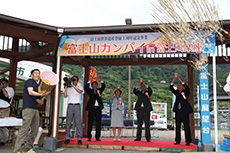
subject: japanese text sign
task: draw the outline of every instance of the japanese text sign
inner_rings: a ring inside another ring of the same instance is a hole
[[[211,143],[211,132],[210,119],[210,115],[209,92],[209,87],[208,76],[206,72],[208,71],[208,65],[205,65],[205,69],[200,70],[200,104],[201,128],[201,142],[204,143]]]
[[[194,41],[190,43],[183,47],[177,44],[167,44],[164,39],[164,36],[158,32],[153,33],[136,33],[114,34],[109,34],[87,35],[68,35],[62,36],[61,40],[59,44],[58,52],[58,56],[87,56],[110,55],[121,55],[144,54],[168,54],[189,53],[209,53],[213,52],[213,41],[215,41],[215,37],[211,36],[206,43]]]

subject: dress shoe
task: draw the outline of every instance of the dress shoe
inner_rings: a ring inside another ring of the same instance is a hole
[[[68,144],[70,141],[71,140],[65,140],[64,144]]]
[[[136,139],[133,141],[141,141],[141,139]]]
[[[149,139],[147,139],[147,142],[151,142],[151,140]]]
[[[82,140],[78,140],[78,144],[81,145],[82,144]]]
[[[186,142],[186,145],[190,145],[190,142]]]
[[[180,142],[175,142],[174,145],[180,144]]]
[[[87,141],[91,141],[91,139],[89,137]]]
[[[95,140],[97,141],[101,141],[101,139],[99,138],[97,139]]]

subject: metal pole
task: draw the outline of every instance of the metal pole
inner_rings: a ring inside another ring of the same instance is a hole
[[[50,106],[49,115],[49,119],[48,132],[47,137],[50,137],[52,132],[53,124],[53,113],[54,109],[53,111],[54,105],[53,107],[54,103],[54,90],[52,90],[50,96],[51,94],[50,101]],[[59,36],[57,44],[53,58],[52,69],[52,71],[56,73],[56,68],[57,64],[56,66],[57,56],[58,46],[60,42],[62,34],[64,31],[64,29],[60,28],[58,28],[57,31],[59,35],[58,38]],[[59,75],[58,73],[57,75]]]
[[[128,114],[128,119],[132,118],[131,117],[130,110],[131,112],[131,67],[129,64],[129,80],[128,81],[129,85],[128,89],[129,87],[128,92],[128,103],[129,107]]]
[[[211,54],[213,55],[213,90],[214,106],[214,116],[215,132],[215,151],[218,152],[218,126],[217,113],[218,109],[217,111],[217,95],[216,80],[216,58],[215,53]]]
[[[55,91],[55,99],[54,114],[54,120],[53,133],[53,137],[56,137],[57,127],[57,117],[58,107],[59,91],[60,93],[59,88],[59,82],[56,86]],[[57,56],[57,74],[59,77],[60,71],[60,56]]]
[[[128,113],[128,119],[132,118],[131,117],[131,113],[130,115],[131,111],[131,67],[129,64],[129,81],[128,79],[129,83],[128,81],[129,85],[128,89],[129,87],[128,92],[128,106],[129,104]],[[125,19],[126,25],[132,25],[132,19],[131,18],[127,18]]]

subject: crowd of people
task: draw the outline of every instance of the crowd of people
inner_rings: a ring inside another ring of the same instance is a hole
[[[176,100],[173,109],[175,113],[176,127],[176,132],[175,145],[180,144],[181,138],[181,123],[183,123],[185,129],[185,133],[186,145],[190,145],[191,141],[191,134],[189,124],[189,114],[193,112],[193,110],[188,101],[189,95],[189,87],[184,83],[179,75],[175,75],[171,83],[169,88],[176,97]],[[85,90],[89,98],[85,109],[88,111],[88,120],[87,135],[88,141],[91,141],[92,135],[92,127],[95,120],[96,131],[95,135],[96,141],[101,141],[100,137],[101,135],[101,126],[102,110],[104,107],[102,99],[102,94],[106,86],[104,82],[97,75],[97,79],[102,83],[100,89],[98,86],[98,82],[92,80],[95,78],[93,77],[89,80],[85,86]],[[135,104],[134,110],[136,110],[137,116],[137,128],[136,139],[133,141],[141,141],[142,133],[142,128],[143,122],[145,125],[145,137],[147,142],[151,142],[150,123],[150,112],[153,110],[150,98],[152,94],[152,90],[150,86],[147,85],[144,79],[140,79],[137,84],[133,91],[133,92],[137,97],[136,106]],[[127,95],[119,84],[112,92],[110,95],[112,105],[111,106],[111,125],[113,132],[114,141],[120,141],[121,130],[124,125],[123,120],[123,103]],[[84,93],[84,90],[80,87],[76,88],[76,84],[73,88],[80,94]],[[172,86],[178,77],[179,82],[176,89]],[[70,140],[69,134],[67,138],[66,136],[65,144],[69,144]],[[70,133],[69,132],[69,126],[66,127],[66,134]],[[80,99],[76,99],[75,103],[80,103]],[[78,144],[82,144],[82,143],[77,136],[78,140]],[[77,120],[80,122],[76,124],[81,126],[81,120]],[[116,129],[118,129],[118,134],[116,134]],[[70,105],[68,100],[68,107]],[[68,109],[67,111],[67,117],[68,115]],[[91,83],[91,88],[89,87]]]
[[[106,86],[104,81],[98,76],[95,78],[100,81],[101,87],[98,87],[98,81],[92,81],[95,77],[92,77],[87,83],[84,88],[78,85],[79,80],[78,76],[72,76],[70,86],[65,85],[64,92],[64,97],[68,98],[68,102],[66,117],[65,139],[64,143],[66,144],[70,143],[70,133],[72,122],[74,119],[76,127],[76,137],[78,140],[78,144],[81,145],[83,136],[82,132],[81,107],[81,96],[86,93],[89,98],[85,108],[88,113],[88,119],[87,136],[89,142],[92,138],[92,129],[94,122],[96,126],[96,131],[95,135],[96,141],[101,141],[101,128],[102,110],[104,107],[102,99],[102,94]],[[14,153],[20,152],[22,145],[25,141],[27,142],[24,150],[32,152],[31,148],[39,129],[39,113],[37,105],[38,104],[42,105],[44,101],[44,97],[51,93],[46,91],[39,93],[38,90],[38,83],[40,80],[40,70],[34,69],[31,73],[31,78],[26,81],[23,92],[23,103],[22,112],[23,124],[18,134],[14,149]],[[175,145],[180,144],[181,140],[181,122],[184,126],[186,145],[190,145],[191,141],[191,134],[189,124],[189,114],[193,112],[193,110],[188,101],[189,95],[189,88],[185,82],[184,83],[179,75],[174,75],[169,88],[176,97],[176,100],[172,111],[175,112],[176,127],[175,136]],[[145,137],[147,142],[151,142],[150,123],[150,112],[153,110],[150,98],[153,92],[150,86],[146,83],[144,79],[140,79],[132,92],[138,97],[134,108],[137,114],[137,128],[136,139],[133,141],[141,141],[142,135],[142,125],[145,124]],[[123,103],[126,97],[126,93],[119,84],[110,94],[111,102],[111,125],[113,133],[114,141],[120,141],[121,130],[124,124],[123,121],[123,110],[124,108]],[[13,88],[8,87],[8,79],[2,79],[0,86],[0,117],[7,117],[10,113],[10,108],[14,92]],[[179,80],[176,90],[173,86],[176,79]],[[116,133],[116,129],[118,129],[117,135]]]

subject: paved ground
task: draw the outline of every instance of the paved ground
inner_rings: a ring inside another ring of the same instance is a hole
[[[151,132],[151,136],[152,140],[157,140],[170,141],[174,141],[175,139],[175,131],[171,130],[160,130],[152,129]],[[124,137],[122,138],[134,138],[136,134],[136,129],[132,130],[130,129],[124,129],[121,134]],[[228,134],[230,133],[226,130],[218,130],[218,143],[222,143],[223,141],[223,134]],[[102,133],[102,137],[107,137],[105,138],[112,137],[112,131],[103,131]],[[212,143],[215,143],[215,133],[213,129],[211,132],[211,139]],[[201,139],[200,136],[200,130],[196,130],[195,132],[195,136],[199,138],[197,139]],[[182,141],[185,141],[185,138],[183,130],[181,134]],[[142,139],[145,139],[144,134],[144,130],[142,130]],[[128,134],[128,137],[127,136]]]
[[[139,152],[141,151],[133,151],[117,150],[110,150],[94,149],[89,149],[73,148],[61,148],[57,149],[57,150],[53,152],[45,151],[38,149],[35,150],[36,153],[59,153],[57,152],[66,153],[119,153],[117,152],[122,153],[141,153]],[[1,148],[0,151],[2,153],[12,153],[13,149],[12,149],[7,146],[4,146],[3,149],[1,145],[0,147]],[[150,153],[146,151],[145,152],[141,152],[142,153]],[[156,153],[158,152],[153,152]]]
[[[63,153],[109,153],[107,152],[112,153],[140,153],[140,151],[133,151],[115,150],[111,150],[93,149],[89,149],[71,148],[58,148],[54,153],[60,152]],[[171,130],[153,130],[151,131],[152,137],[152,139],[156,139],[166,141],[174,141],[174,138],[175,132]],[[4,145],[0,145],[0,153],[12,153],[13,151],[11,144],[6,144]],[[133,131],[131,129],[127,130],[123,130],[123,132],[122,134],[124,139],[133,139],[135,138],[131,136],[137,131]],[[219,130],[218,133],[218,139],[219,143],[222,143],[223,141],[223,134],[229,134],[229,132],[224,130]],[[109,137],[112,132],[108,131],[103,131],[102,133],[102,137]],[[53,153],[48,151],[43,151],[42,148],[34,150],[38,153]],[[213,144],[215,141],[214,131],[212,131],[211,137]],[[200,135],[200,131],[198,129],[195,133],[196,137],[198,135]],[[182,131],[182,141],[184,141],[184,134]],[[124,137],[125,135],[129,135],[129,137]],[[148,153],[145,151],[143,151],[143,153]],[[145,139],[143,136],[143,140]],[[144,130],[143,133],[144,135]]]

